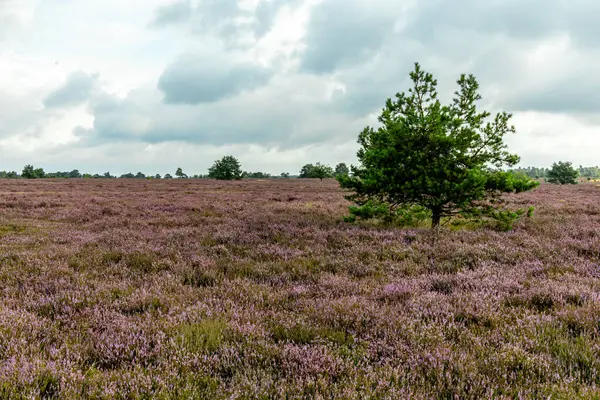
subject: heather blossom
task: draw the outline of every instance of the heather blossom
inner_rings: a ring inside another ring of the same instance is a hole
[[[599,306],[600,264],[600,221],[599,188],[592,184],[542,185],[534,191],[502,197],[507,204],[519,208],[535,205],[535,214],[516,223],[509,233],[484,224],[444,227],[435,241],[428,229],[343,222],[348,203],[335,182],[281,180],[224,182],[184,179],[161,181],[83,180],[3,181],[0,208],[0,397],[13,398],[414,398],[594,398],[600,384]]]

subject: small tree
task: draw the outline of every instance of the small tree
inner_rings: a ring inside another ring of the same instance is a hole
[[[547,173],[547,180],[549,183],[560,184],[576,184],[579,173],[577,170],[573,168],[571,162],[565,162],[559,161],[558,163],[554,163],[550,169]]]
[[[242,179],[242,171],[241,166],[238,160],[234,157],[230,155],[226,155],[220,160],[215,161],[212,167],[209,168],[209,178],[220,180],[237,180]]]
[[[340,163],[336,165],[335,170],[335,176],[342,176],[349,175],[349,169],[345,163]]]
[[[284,172],[280,174],[281,178],[289,178],[290,174],[286,172]]]
[[[35,170],[33,166],[34,165],[27,164],[23,169],[21,176],[26,179],[34,179],[35,177]]]
[[[154,179],[161,179],[161,175],[160,174],[156,174],[154,177]]]
[[[172,179],[172,176],[168,173],[164,175],[164,179]]]
[[[299,177],[302,178],[317,178],[321,179],[333,177],[334,171],[330,166],[322,164],[319,161],[315,164],[307,164],[302,167]]]
[[[330,166],[324,165],[318,162],[317,162],[314,167],[313,172],[314,178],[320,178],[318,179],[322,180],[325,178],[330,178],[334,176],[334,171]]]
[[[301,169],[299,174],[299,178],[311,178],[313,173],[314,167],[314,165],[312,164],[305,164]]]
[[[493,200],[497,200],[502,192],[529,190],[539,184],[526,177],[502,171],[500,167],[517,165],[519,157],[506,151],[504,136],[516,130],[508,123],[512,115],[501,111],[491,122],[486,121],[490,115],[487,111],[477,112],[476,102],[482,98],[478,93],[479,84],[473,75],[462,75],[457,82],[459,87],[451,104],[443,107],[438,98],[437,82],[431,74],[424,72],[417,62],[410,75],[414,85],[407,93],[397,93],[395,100],[388,99],[379,118],[381,125],[377,130],[367,126],[359,135],[358,142],[360,146],[357,156],[361,164],[357,167],[352,166],[353,176],[338,176],[341,186],[355,192],[347,198],[362,206],[378,211],[368,215],[379,215],[384,209],[388,216],[415,207],[429,211],[433,228],[437,227],[443,218],[459,214],[468,217],[485,213],[493,218],[520,215],[507,211],[499,211]]]
[[[36,168],[34,171],[34,178],[37,179],[43,178],[47,175],[46,174],[43,169],[44,168]]]
[[[187,178],[187,176],[184,172],[183,174],[182,168],[178,167],[180,168],[177,168],[175,175],[179,178]]]

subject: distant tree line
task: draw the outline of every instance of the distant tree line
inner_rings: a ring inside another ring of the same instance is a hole
[[[531,178],[536,179],[547,178],[549,172],[552,168],[547,168],[541,167],[541,168],[529,166],[530,167],[524,167],[512,169],[511,171],[524,174]],[[600,169],[598,166],[590,167],[584,167],[580,165],[575,171],[577,171],[579,176],[585,178],[589,178],[593,179],[600,178]],[[563,161],[559,161],[556,165],[559,165]]]
[[[240,163],[235,157],[228,155],[217,161],[211,167],[208,174],[195,174],[190,176],[183,172],[182,167],[177,168],[174,174],[177,179],[208,179],[229,180],[252,179],[299,178],[325,179],[330,178],[337,178],[350,175],[350,168],[344,163],[339,163],[334,168],[320,162],[305,164],[300,170],[298,175],[290,175],[287,171],[275,176],[265,172],[253,172],[243,171]],[[45,172],[43,168],[37,168],[28,163],[23,169],[21,173],[14,171],[0,171],[0,179],[26,179],[59,178],[74,179],[78,178],[95,179],[173,179],[172,175],[168,173],[163,176],[159,174],[147,175],[141,172],[123,174],[118,177],[108,172],[101,174],[94,174],[82,173],[77,169],[70,171]],[[581,177],[591,180],[600,178],[600,170],[599,166],[591,167],[584,167],[580,165],[578,169],[573,168],[570,162],[559,161],[550,168],[524,167],[509,169],[509,172],[525,175],[530,178],[537,179],[543,179],[550,183],[576,183],[576,178]]]
[[[29,164],[25,166],[20,174],[15,171],[0,171],[0,179],[21,179],[62,178],[92,178],[96,179],[105,178],[116,178],[116,176],[112,176],[108,171],[103,174],[94,174],[80,173],[77,169],[70,171],[61,171],[46,173],[43,168],[36,168],[32,165]]]
[[[286,172],[276,175],[259,171],[255,172],[243,171],[240,162],[234,156],[228,155],[215,161],[206,174],[187,175],[180,166],[173,175],[178,179],[211,179],[224,180],[257,179],[314,178],[324,179],[336,177],[344,174],[348,174],[349,170],[345,163],[338,164],[335,169],[320,163],[305,165],[297,176]],[[43,168],[37,168],[28,163],[23,169],[21,173],[14,171],[0,171],[0,179],[55,179],[59,178],[66,179],[113,179],[117,178],[124,179],[175,179],[169,172],[163,176],[159,174],[147,175],[141,172],[133,173],[131,172],[116,176],[108,172],[101,174],[94,174],[82,173],[77,169],[69,171],[45,172]]]

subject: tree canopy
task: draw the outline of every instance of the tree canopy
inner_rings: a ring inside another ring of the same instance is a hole
[[[576,184],[579,172],[573,168],[571,162],[567,162],[559,161],[558,163],[554,163],[550,169],[547,173],[547,180],[549,183],[562,184]]]
[[[177,169],[175,173],[175,177],[176,176],[181,179],[181,178],[185,178],[189,177],[183,172],[181,167],[177,168]]]
[[[352,166],[352,176],[338,176],[341,186],[354,193],[346,197],[361,206],[368,204],[384,205],[392,213],[399,209],[416,206],[426,209],[430,213],[433,228],[438,226],[443,218],[459,214],[469,216],[493,210],[489,200],[498,198],[502,192],[529,190],[539,184],[526,177],[502,171],[501,167],[511,167],[519,163],[519,156],[507,152],[503,137],[516,131],[509,123],[512,115],[501,111],[490,122],[490,112],[478,111],[476,103],[482,98],[478,92],[479,84],[473,75],[461,75],[457,82],[458,88],[450,105],[442,105],[438,97],[437,82],[430,73],[423,71],[419,64],[415,62],[414,70],[409,74],[414,86],[405,93],[397,93],[394,99],[388,98],[379,118],[380,127],[376,129],[368,126],[359,134],[358,141],[360,147],[357,154],[360,166]]]
[[[41,168],[36,168],[32,165],[29,164],[24,167],[21,175],[23,178],[30,179],[34,179],[43,178],[45,177],[45,173],[43,169]]]
[[[349,169],[345,163],[340,163],[336,165],[335,170],[335,176],[341,176],[348,175],[350,171],[349,170]]]
[[[271,178],[271,174],[263,172],[249,172],[245,171],[242,173],[242,177],[244,178],[259,179],[266,179]]]
[[[237,180],[242,179],[242,171],[240,162],[232,155],[228,155],[219,160],[215,161],[212,167],[209,168],[209,178],[220,180]]]
[[[318,162],[315,164],[307,164],[302,167],[299,177],[302,178],[317,178],[319,179],[330,178],[334,176],[334,170],[329,166]]]

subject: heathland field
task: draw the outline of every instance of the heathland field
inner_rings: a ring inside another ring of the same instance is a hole
[[[597,183],[562,186],[543,184],[537,189],[506,199],[518,207],[536,206],[534,216],[519,221],[512,232],[499,232],[489,227],[442,228],[436,243],[429,229],[407,229],[341,222],[349,207],[336,181],[270,179],[263,181],[220,182],[209,180],[73,180],[2,180],[0,192],[0,398],[241,398],[438,399],[471,398],[600,398],[600,188]]]

